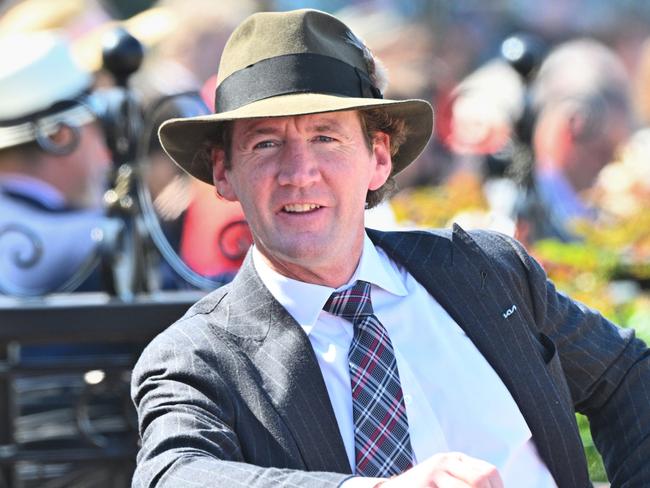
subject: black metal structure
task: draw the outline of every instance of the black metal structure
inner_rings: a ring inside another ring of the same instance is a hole
[[[177,319],[201,296],[202,292],[174,292],[138,297],[128,302],[102,294],[85,294],[63,295],[32,301],[0,298],[0,487],[71,487],[76,486],[129,487],[137,449],[137,429],[134,409],[130,402],[128,386],[131,369],[143,346],[155,335]]]

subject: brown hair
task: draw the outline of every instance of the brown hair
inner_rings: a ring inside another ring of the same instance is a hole
[[[371,151],[373,146],[374,137],[377,132],[384,132],[390,137],[390,151],[391,157],[396,156],[407,135],[406,125],[403,119],[392,116],[383,109],[373,109],[363,110],[359,112],[367,146]],[[394,177],[394,167],[386,183],[376,190],[369,190],[366,199],[366,208],[373,208],[389,197],[396,191],[397,187]]]

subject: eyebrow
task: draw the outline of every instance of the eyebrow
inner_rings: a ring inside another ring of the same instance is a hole
[[[255,126],[255,125],[243,131],[242,137],[245,139],[258,135],[273,135],[278,133],[279,131],[276,127]]]
[[[313,132],[320,132],[333,131],[339,134],[343,133],[341,126],[336,120],[328,118],[317,120],[307,126],[306,129]],[[266,126],[261,123],[253,125],[245,130],[241,136],[245,138],[258,135],[273,135],[282,131],[275,126]]]
[[[342,132],[341,125],[336,121],[332,119],[325,119],[321,120],[317,120],[314,124],[310,124],[308,127],[309,130],[320,131],[329,131]]]

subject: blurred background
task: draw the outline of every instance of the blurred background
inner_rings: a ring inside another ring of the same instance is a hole
[[[386,97],[425,98],[435,107],[435,133],[425,152],[397,178],[398,189],[389,202],[367,213],[367,226],[382,228],[447,227],[456,222],[466,228],[490,228],[519,238],[542,264],[561,290],[602,311],[607,317],[650,341],[650,153],[650,3],[639,0],[499,0],[321,1],[265,0],[0,0],[0,283],[0,399],[0,486],[128,486],[137,442],[128,397],[129,369],[145,341],[176,318],[196,297],[231,280],[252,241],[239,205],[217,199],[213,188],[182,174],[165,155],[156,138],[157,127],[167,118],[212,112],[220,53],[232,29],[254,11],[313,7],[333,13],[345,21],[382,61],[390,74]],[[579,418],[593,481],[607,481],[583,416]],[[78,73],[79,85],[68,94],[62,85]],[[57,37],[45,44],[33,36],[44,31]]]

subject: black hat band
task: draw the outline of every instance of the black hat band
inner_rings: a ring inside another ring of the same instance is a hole
[[[300,53],[279,56],[266,59],[235,72],[222,81],[216,89],[215,102],[215,114],[231,111],[253,102],[277,96],[299,93],[318,93],[360,98],[383,98],[382,94],[371,82],[367,74],[355,67],[338,59],[314,53]]]

